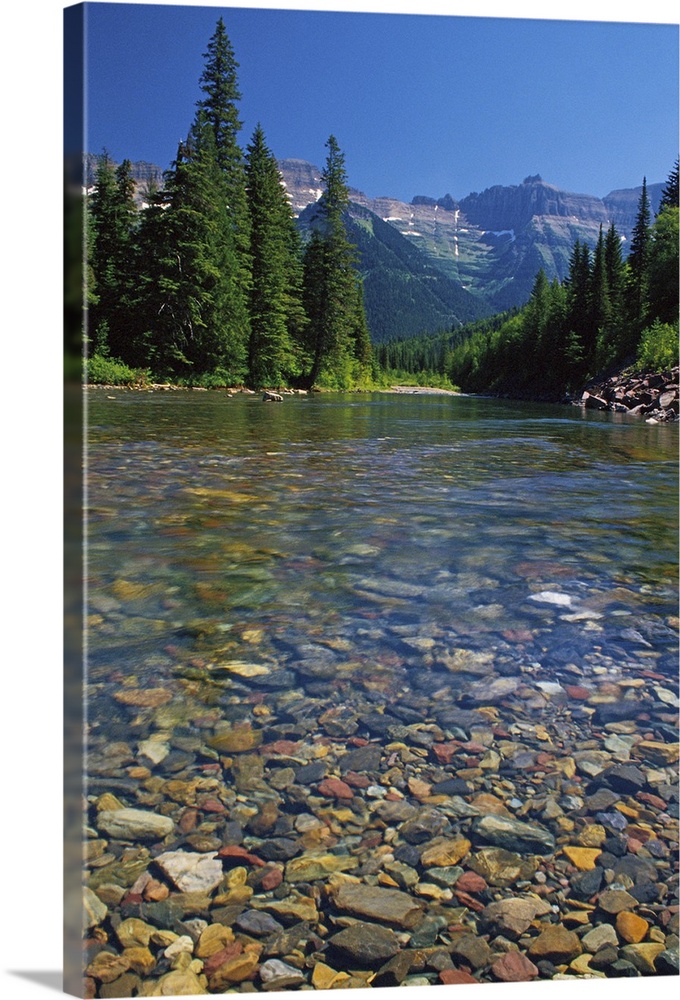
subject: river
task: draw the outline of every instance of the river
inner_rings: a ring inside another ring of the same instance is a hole
[[[666,972],[664,896],[677,840],[677,792],[672,789],[677,749],[678,427],[613,414],[453,395],[394,394],[286,396],[282,404],[219,392],[89,390],[87,400],[87,764],[91,830],[89,886],[101,890],[108,906],[182,935],[189,914],[266,942],[209,967],[202,985],[217,993],[243,982],[286,987],[331,983],[335,974],[366,986],[382,948],[444,947],[444,964],[421,967],[381,972],[374,985],[491,980],[591,973],[577,946],[540,953],[542,920],[573,920],[573,900],[583,907],[603,885],[631,892],[655,933],[652,972]],[[487,945],[490,899],[530,892],[539,922],[520,940],[523,966],[497,926],[499,945]],[[132,978],[175,976],[166,990],[198,993],[197,964],[173,967],[158,954]],[[242,874],[199,881],[177,876],[175,851],[208,874],[215,855]],[[628,937],[609,963],[652,961]],[[275,921],[308,929],[295,947],[277,936]],[[600,910],[581,919],[580,935],[610,918]],[[325,956],[319,966],[322,940],[347,925]],[[140,811],[126,832],[121,806]],[[352,878],[368,893],[360,903],[351,893]],[[602,965],[597,975],[638,975]]]

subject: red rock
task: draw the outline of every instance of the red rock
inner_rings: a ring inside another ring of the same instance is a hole
[[[347,740],[347,744],[356,747],[363,747],[369,744],[368,739],[362,737],[352,736]]]
[[[179,820],[178,825],[179,828],[182,833],[189,833],[195,830],[198,824],[198,811],[193,808],[185,810]]]
[[[364,789],[370,786],[370,781],[366,775],[350,771],[345,774],[344,777],[345,782],[353,788]]]
[[[640,848],[644,845],[639,841],[634,838],[630,837],[627,840],[627,848],[628,852],[633,854],[637,854]]]
[[[200,808],[205,812],[216,814],[221,814],[227,811],[226,810],[225,806],[215,798],[209,798],[200,803]]]
[[[348,799],[352,799],[354,794],[351,788],[345,781],[333,777],[329,777],[320,782],[317,788],[318,792],[325,797],[331,798]]]
[[[502,632],[503,637],[509,642],[514,643],[523,643],[532,642],[534,637],[532,633],[525,629],[509,629]]]
[[[229,845],[222,848],[218,851],[217,856],[228,866],[238,866],[244,863],[260,867],[266,867],[266,862],[243,847],[236,845]]]
[[[243,952],[243,944],[237,940],[204,960],[203,972],[210,977],[217,969],[227,961],[237,956]]]
[[[485,904],[484,904],[469,894],[454,887],[454,894],[460,903],[473,911],[480,912],[485,909]]]
[[[455,883],[455,888],[464,892],[475,893],[479,893],[485,891],[488,887],[484,878],[473,871],[465,871]]]
[[[539,973],[538,968],[521,952],[509,951],[496,960],[491,967],[491,971],[496,978],[504,982],[524,982],[535,978]]]
[[[283,873],[279,868],[273,867],[261,878],[260,885],[266,892],[272,890],[278,887],[283,882]]]
[[[400,801],[405,797],[397,792],[388,792],[385,796],[385,801]]]
[[[448,743],[434,743],[432,747],[432,751],[437,760],[441,764],[449,764],[454,756],[460,749],[460,744],[457,742],[450,742]]]
[[[637,794],[636,798],[644,803],[661,810],[665,811],[667,807],[667,802],[658,796],[651,793],[642,792]]]
[[[582,686],[574,685],[565,685],[565,689],[570,698],[577,700],[581,700],[585,701],[589,699],[592,692]]]
[[[446,985],[461,984],[478,984],[478,981],[470,973],[457,969],[444,969],[439,972],[439,977],[441,982]]]

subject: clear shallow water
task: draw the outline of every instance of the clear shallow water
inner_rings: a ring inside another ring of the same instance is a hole
[[[428,659],[406,654],[401,639],[438,642],[499,651],[518,667],[538,661],[557,677],[564,663],[582,663],[593,650],[614,662],[629,655],[653,657],[653,668],[676,674],[673,616],[677,613],[677,428],[562,408],[463,397],[395,395],[287,397],[282,405],[220,393],[91,391],[88,403],[88,593],[91,613],[90,660],[92,670],[163,674],[165,646],[212,660],[222,652],[286,667],[304,655],[307,644],[332,642],[337,661],[360,661],[363,670],[392,668],[394,684],[407,684]],[[561,595],[558,603],[534,598],[544,592]],[[643,641],[625,637],[633,629]]]

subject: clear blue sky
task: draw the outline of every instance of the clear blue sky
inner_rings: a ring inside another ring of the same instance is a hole
[[[461,196],[497,184],[517,184],[530,173],[569,191],[603,195],[616,188],[666,180],[678,151],[678,29],[674,25],[525,19],[132,4],[89,3],[88,7],[89,151],[169,166],[193,118],[206,47],[219,16],[223,17],[239,66],[243,147],[260,120],[269,145],[277,158],[298,157],[323,166],[326,138],[334,133],[344,153],[350,184],[372,196],[387,194],[409,201],[416,194]]]

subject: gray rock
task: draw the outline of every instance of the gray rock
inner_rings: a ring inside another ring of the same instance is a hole
[[[339,766],[341,773],[346,773],[350,771],[362,772],[379,770],[382,754],[382,748],[374,744],[369,744],[363,747],[360,747],[345,754],[339,759]]]
[[[529,927],[536,916],[537,910],[537,901],[519,897],[514,897],[497,901],[488,905],[483,912],[483,918],[490,923],[504,935],[513,940],[519,938]]]
[[[304,974],[298,969],[276,958],[271,958],[264,962],[259,968],[259,975],[262,982],[273,987],[280,986],[292,986],[303,983],[305,980]]]
[[[373,923],[359,922],[333,935],[328,941],[330,952],[335,954],[350,968],[357,964],[360,968],[378,968],[395,955],[400,949],[399,939],[393,930]]]
[[[276,920],[270,915],[264,912],[253,910],[247,910],[239,916],[235,922],[235,926],[247,934],[257,937],[265,936],[283,931],[283,925]]]
[[[146,811],[129,808],[115,810],[104,810],[98,814],[96,822],[98,829],[104,832],[113,839],[128,840],[160,840],[169,835],[174,829],[174,822],[169,817]]]
[[[490,814],[473,821],[473,836],[479,838],[504,849],[521,853],[551,853],[555,847],[555,840],[550,832],[541,827],[498,815]]]
[[[377,921],[403,929],[410,930],[417,926],[423,919],[423,904],[406,893],[399,890],[389,889],[357,883],[346,883],[340,885],[334,893],[334,902],[337,909],[355,916]]]

